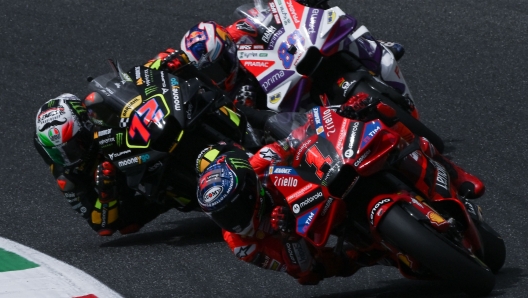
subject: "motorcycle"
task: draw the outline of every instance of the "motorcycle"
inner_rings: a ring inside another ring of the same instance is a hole
[[[370,41],[361,37],[370,35],[368,29],[363,26],[358,27],[357,20],[343,12],[339,7],[324,9],[306,7],[292,0],[280,0],[266,1],[256,0],[254,4],[241,5],[234,14],[239,18],[244,18],[245,22],[236,24],[247,33],[238,43],[238,57],[242,65],[255,77],[266,94],[267,108],[274,111],[287,112],[306,111],[314,105],[328,106],[344,103],[353,92],[363,92],[382,99],[396,111],[400,121],[414,133],[429,139],[441,153],[444,148],[443,141],[438,135],[426,127],[410,113],[415,108],[409,91],[395,90],[402,87],[395,83],[390,86],[374,75],[371,69],[377,69],[378,65],[374,60],[381,59],[382,54],[381,45],[373,47]],[[358,50],[361,60],[349,51],[343,49],[345,44],[349,44],[358,39]],[[322,93],[330,96],[321,97]]]
[[[417,138],[412,144],[405,141],[380,118],[389,115],[379,102],[372,104],[379,113],[361,121],[342,116],[330,107],[315,107],[306,114],[278,114],[268,121],[267,130],[282,136],[289,132],[291,138],[298,131],[304,136],[298,139],[291,166],[271,166],[268,173],[268,181],[274,185],[284,198],[284,205],[290,209],[295,218],[295,233],[319,250],[329,245],[330,236],[338,237],[333,246],[337,252],[352,248],[362,253],[359,261],[369,265],[373,262],[396,267],[404,277],[412,279],[440,279],[448,281],[471,295],[485,295],[492,291],[495,283],[495,275],[505,262],[505,244],[501,237],[483,219],[481,209],[478,205],[457,193],[444,166],[422,151]]]
[[[96,129],[93,137],[100,147],[105,159],[113,164],[119,172],[124,174],[129,187],[139,192],[148,199],[186,211],[199,209],[196,201],[188,202],[188,198],[194,198],[196,190],[196,171],[195,159],[204,148],[221,141],[233,141],[249,147],[260,147],[258,140],[252,139],[245,119],[231,109],[232,100],[205,81],[197,78],[184,80],[167,72],[155,70],[141,65],[135,66],[128,71],[123,71],[119,64],[109,60],[113,72],[90,79],[89,88],[95,95],[85,100],[88,110],[95,114]]]

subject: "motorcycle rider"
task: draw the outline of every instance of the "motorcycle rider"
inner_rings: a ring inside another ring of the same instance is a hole
[[[223,229],[223,237],[234,254],[240,259],[266,269],[286,272],[295,278],[302,284],[315,284],[327,277],[352,275],[363,266],[376,264],[377,259],[366,258],[354,250],[348,250],[342,254],[327,250],[318,250],[308,244],[294,233],[294,217],[290,210],[281,203],[282,196],[274,186],[273,182],[268,180],[268,170],[271,165],[288,166],[291,162],[295,149],[305,137],[311,135],[308,131],[315,131],[314,118],[311,113],[307,113],[308,121],[290,133],[287,138],[265,146],[253,155],[249,156],[239,145],[222,143],[209,147],[198,156],[196,166],[200,177],[197,197],[202,210]],[[450,180],[461,195],[467,198],[476,198],[481,196],[485,189],[484,184],[476,177],[470,174],[443,156],[424,138],[419,138],[418,143],[422,151],[436,162],[444,166],[449,174]],[[339,109],[338,113],[346,113],[347,108],[357,110],[365,100],[365,93],[355,95]],[[420,178],[421,173],[414,177],[417,182]]]
[[[202,173],[200,179],[197,193],[198,201],[203,211],[221,227],[224,239],[237,258],[253,264],[262,268],[287,273],[297,279],[300,284],[307,285],[313,285],[325,278],[335,276],[347,277],[353,274],[361,267],[355,263],[359,256],[357,252],[352,250],[341,253],[336,253],[330,248],[326,248],[317,250],[293,232],[292,222],[284,219],[291,214],[282,211],[277,192],[270,183],[262,185],[253,169],[252,161],[241,147],[235,144],[222,143],[208,148],[197,158],[197,170]]]
[[[266,46],[263,41],[259,41],[258,36],[263,35],[249,19],[243,18],[225,28],[214,22],[202,22],[192,27],[184,36],[181,42],[179,50],[168,49],[149,61],[148,65],[154,65],[160,67],[160,60],[163,68],[176,73],[179,68],[190,62],[208,76],[223,90],[236,99],[237,102],[260,109],[266,109],[266,95],[255,78],[240,64],[236,54],[236,44],[258,44]],[[412,97],[396,61],[404,54],[403,47],[396,43],[387,43],[375,39],[366,31],[352,43],[345,38],[335,51],[346,50],[352,53],[375,75],[379,77],[408,98],[413,116],[418,117],[417,112],[412,104]],[[303,5],[325,9],[329,8],[327,1],[301,0],[296,0],[295,4],[299,3]],[[325,86],[336,85],[340,87],[341,79],[338,75],[325,78]],[[256,5],[269,14],[267,2],[256,1]],[[317,90],[321,93],[335,93],[330,90]],[[273,18],[267,18],[267,22],[274,22]]]
[[[123,177],[111,170],[109,163],[104,161],[99,154],[98,144],[94,142],[93,131],[94,126],[88,117],[86,109],[82,105],[81,100],[73,94],[65,93],[47,101],[38,111],[36,118],[36,131],[34,139],[34,146],[49,167],[61,192],[74,210],[79,213],[100,236],[109,236],[118,230],[122,235],[136,232],[145,224],[152,220],[162,212],[159,207],[146,201],[123,183]],[[122,194],[120,197],[110,197],[109,193],[114,192]],[[127,200],[120,200],[126,196]]]

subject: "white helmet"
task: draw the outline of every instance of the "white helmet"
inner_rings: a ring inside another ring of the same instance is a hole
[[[225,28],[214,22],[201,22],[190,29],[184,36],[181,42],[181,50],[185,52],[191,62],[195,64],[198,69],[211,78],[213,82],[223,90],[230,91],[235,85],[239,64],[236,54],[237,49],[235,43]]]
[[[92,125],[87,116],[86,110],[82,105],[80,99],[74,95],[66,93],[47,101],[39,110],[36,117],[36,140],[47,153],[54,163],[66,166],[73,165],[81,161],[90,149],[93,139],[91,133]]]

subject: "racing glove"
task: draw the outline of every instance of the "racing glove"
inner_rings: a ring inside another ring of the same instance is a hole
[[[252,107],[256,106],[255,105],[255,101],[256,95],[254,91],[254,88],[250,85],[243,85],[238,91],[235,97],[235,104],[241,104],[245,106]]]
[[[111,201],[116,195],[116,170],[114,166],[109,161],[105,161],[99,164],[95,172],[95,180],[96,188],[98,192],[101,197],[101,201]]]
[[[189,63],[189,60],[186,54],[178,50],[176,50],[169,48],[163,52],[161,52],[155,57],[147,62],[145,66],[150,68],[157,69],[167,70],[171,72],[176,72],[183,66]]]
[[[361,92],[354,95],[349,98],[345,103],[341,105],[339,112],[345,117],[353,119],[357,119],[360,117],[359,113],[364,109],[370,105],[373,100],[368,94]]]
[[[92,212],[91,221],[94,226],[101,226],[97,231],[100,236],[110,236],[117,230],[118,220],[118,206],[116,186],[116,171],[114,166],[108,161],[105,161],[99,164],[95,172],[95,183],[96,189],[99,194],[99,197],[95,204],[94,210]]]
[[[295,220],[294,216],[290,211],[288,207],[282,206],[275,206],[271,214],[271,225],[274,230],[279,231],[279,230],[284,233],[290,233],[294,230]]]

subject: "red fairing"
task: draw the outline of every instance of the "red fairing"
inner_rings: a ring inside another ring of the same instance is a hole
[[[396,132],[382,124],[382,131],[377,134],[373,139],[367,149],[359,152],[365,152],[358,154],[359,158],[356,162],[360,162],[357,167],[355,162],[354,165],[359,175],[364,176],[368,176],[378,172],[385,166],[389,153],[397,147],[400,143],[401,138]]]
[[[226,27],[227,31],[235,42],[236,44],[243,37],[248,35],[252,36],[254,36],[250,34],[249,35],[247,31],[239,29],[240,25],[238,24],[250,24],[245,19],[241,19]],[[238,25],[239,27],[236,26]]]
[[[376,228],[383,217],[392,206],[397,203],[408,203],[430,220],[431,226],[440,232],[446,232],[450,225],[446,220],[422,200],[424,199],[418,196],[414,196],[407,192],[403,191],[396,194],[385,194],[379,195],[372,199],[369,204],[367,210],[367,216],[371,226],[371,230],[376,234]]]
[[[307,233],[306,240],[310,243],[316,247],[321,248],[325,246],[333,229],[339,225],[345,220],[346,216],[346,205],[343,200],[338,198],[328,197],[324,202],[320,204],[321,210],[318,216],[318,223],[311,228]]]

